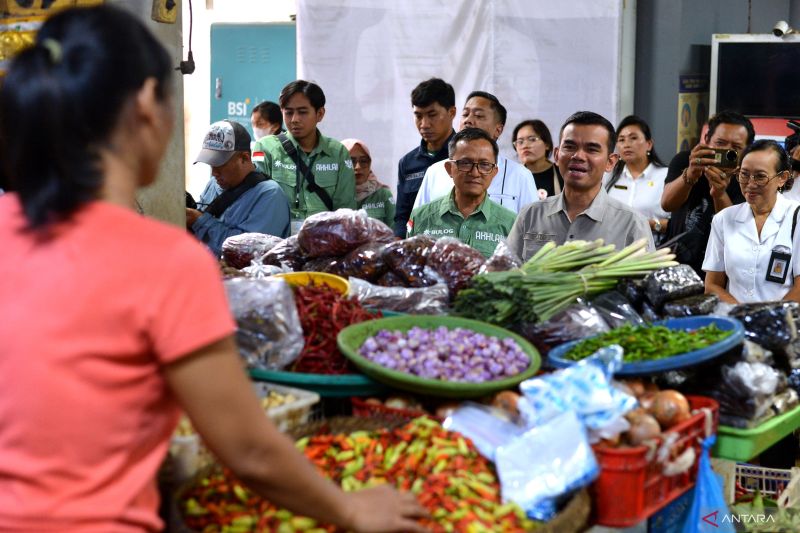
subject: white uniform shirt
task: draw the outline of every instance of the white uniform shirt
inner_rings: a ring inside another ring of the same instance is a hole
[[[623,168],[618,180],[608,191],[609,196],[629,206],[644,216],[649,220],[654,218],[669,219],[671,214],[661,209],[661,200],[665,185],[665,181],[668,171],[668,167],[656,167],[651,162],[640,176],[634,179],[626,164]],[[606,173],[603,180],[604,186],[608,184],[612,173]]]
[[[714,216],[705,258],[702,267],[704,271],[725,272],[728,279],[728,292],[741,303],[772,301],[781,300],[792,287],[795,277],[800,274],[800,227],[795,232],[794,239],[791,238],[791,227],[795,212],[800,203],[790,200],[778,194],[775,206],[765,222],[759,239],[750,204],[744,203],[725,208]],[[773,249],[778,246],[785,246],[792,255],[790,270],[783,284],[765,280]]]
[[[499,155],[498,160],[498,173],[493,179],[487,192],[491,200],[516,213],[524,206],[539,200],[534,179],[530,171],[522,165]],[[453,181],[445,168],[445,159],[428,167],[426,171],[415,200],[413,209],[449,194],[453,187]]]

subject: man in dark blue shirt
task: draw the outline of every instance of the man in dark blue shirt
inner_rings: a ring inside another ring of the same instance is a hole
[[[427,168],[431,165],[448,157],[448,141],[454,133],[452,122],[456,113],[454,88],[439,78],[432,78],[421,83],[411,92],[411,100],[416,126],[422,138],[419,147],[415,148],[400,159],[398,169],[397,201],[394,222],[395,236],[406,237],[406,224],[411,213],[416,196]]]

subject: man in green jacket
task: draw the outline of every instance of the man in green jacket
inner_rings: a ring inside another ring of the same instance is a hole
[[[423,234],[436,238],[448,236],[456,238],[478,250],[487,257],[491,256],[498,242],[506,238],[514,223],[516,214],[489,199],[486,192],[498,171],[497,166],[498,146],[490,135],[479,128],[464,128],[453,136],[448,146],[449,158],[444,165],[455,186],[450,194],[417,208],[412,211],[407,227],[407,236]]]
[[[303,80],[295,80],[282,89],[279,100],[287,133],[264,137],[256,143],[253,152],[253,160],[260,171],[269,176],[279,184],[288,198],[292,214],[292,233],[296,234],[304,218],[317,213],[344,208],[356,209],[354,172],[348,150],[339,142],[321,134],[317,127],[325,115],[325,95],[317,84]]]

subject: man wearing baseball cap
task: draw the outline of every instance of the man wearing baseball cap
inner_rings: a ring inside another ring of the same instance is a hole
[[[257,170],[251,159],[250,148],[251,137],[242,125],[234,121],[224,120],[212,124],[205,137],[202,148],[194,163],[204,163],[210,166],[212,175],[198,203],[201,210],[186,208],[187,228],[216,254],[220,255],[222,243],[230,236],[251,232],[264,233],[286,238],[290,233],[290,213],[288,200],[278,184]]]

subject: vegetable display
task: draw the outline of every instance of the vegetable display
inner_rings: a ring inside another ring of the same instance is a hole
[[[614,288],[620,279],[644,276],[655,270],[677,264],[669,250],[646,251],[647,241],[639,240],[617,252],[614,245],[603,245],[602,239],[591,242],[572,241],[560,246],[551,242],[546,244],[519,269],[503,272],[490,272],[474,277],[470,288],[462,290],[455,298],[454,307],[457,314],[507,327],[527,323],[535,323],[546,320],[573,303],[577,297],[595,295]]]
[[[565,359],[577,361],[585,358],[591,355],[601,348],[615,344],[620,345],[624,351],[624,361],[628,363],[661,359],[701,349],[711,345],[729,336],[732,332],[719,329],[716,324],[712,324],[691,331],[675,330],[662,326],[638,326],[624,325],[616,329],[582,341],[578,343],[564,355]]]
[[[348,491],[388,483],[417,495],[419,502],[430,511],[431,517],[421,522],[433,532],[516,532],[533,530],[536,526],[516,504],[502,504],[498,482],[489,462],[480,455],[469,440],[455,433],[444,430],[438,423],[426,418],[419,418],[394,431],[356,432],[349,435],[320,435],[301,439],[296,445],[321,472]],[[296,516],[256,496],[225,471],[220,470],[196,482],[183,493],[179,504],[186,526],[203,533],[248,531],[285,533],[300,531],[319,533],[341,531],[330,525],[320,524],[308,517]]]
[[[326,285],[300,286],[294,288],[295,300],[305,340],[301,354],[291,366],[291,371],[321,374],[345,374],[354,372],[349,362],[339,351],[336,342],[339,331],[352,324],[381,317],[380,313],[372,314],[365,310],[357,300],[348,298]]]
[[[450,329],[441,326],[435,329],[412,328],[406,332],[382,330],[375,335],[366,339],[359,350],[359,354],[371,361],[387,368],[429,379],[438,379],[455,382],[479,383],[498,380],[516,375],[525,370],[530,363],[530,359],[513,339],[489,336],[463,328]]]

